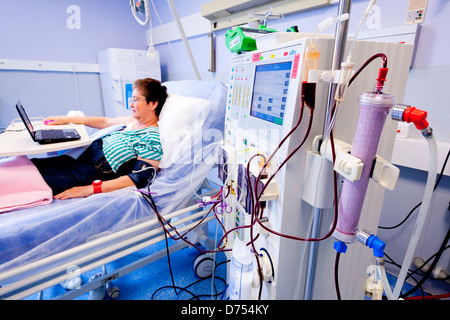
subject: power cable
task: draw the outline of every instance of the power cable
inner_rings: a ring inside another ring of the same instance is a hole
[[[388,227],[378,226],[378,228],[383,229],[394,229],[400,226],[406,222],[410,217],[415,210],[421,206],[422,202],[420,202],[413,208],[401,222],[396,225]],[[446,158],[444,162],[438,178],[435,184],[433,191],[437,188],[442,178],[444,170],[445,170],[450,154],[450,149],[447,154]]]
[[[450,227],[448,230],[445,238],[441,245],[437,255],[435,257],[430,267],[421,280],[417,283],[415,287],[408,291],[408,292],[399,296],[402,298],[404,298],[408,296],[417,290],[427,279],[433,271],[437,264],[437,263],[445,249],[446,245],[450,238]]]

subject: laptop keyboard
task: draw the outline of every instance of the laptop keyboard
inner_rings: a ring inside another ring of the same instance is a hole
[[[43,139],[63,139],[65,138],[64,133],[60,130],[42,130],[41,134]]]

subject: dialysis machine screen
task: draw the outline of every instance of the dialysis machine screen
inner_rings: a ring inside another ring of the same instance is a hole
[[[282,126],[284,116],[291,72],[292,61],[287,62],[283,62],[256,66],[252,101],[251,106],[250,115]]]

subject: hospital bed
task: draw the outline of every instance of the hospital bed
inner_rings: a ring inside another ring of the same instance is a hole
[[[180,232],[188,230],[199,221],[205,223],[214,217],[210,216],[201,221],[209,209],[201,204],[201,192],[217,192],[208,182],[207,177],[215,163],[217,146],[222,142],[227,88],[223,83],[215,81],[185,81],[165,81],[169,96],[161,114],[159,124],[164,155],[158,172],[150,187],[139,190],[128,188],[109,193],[96,194],[86,198],[63,200],[54,200],[51,204],[7,212],[0,214],[0,299],[21,299],[73,277],[75,272],[82,273],[104,265],[164,239],[164,232],[156,215],[141,193],[150,192],[160,214],[167,220],[174,221],[173,225]],[[58,298],[71,298],[80,295],[164,256],[165,251],[153,254],[136,262],[131,266],[105,274],[94,283],[90,282]],[[176,241],[169,250],[176,250],[188,245],[182,241]]]

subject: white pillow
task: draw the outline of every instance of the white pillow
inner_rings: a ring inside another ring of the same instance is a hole
[[[186,143],[192,143],[190,138],[194,133],[195,126],[202,125],[205,120],[211,105],[210,101],[199,98],[182,96],[177,94],[169,94],[160,114],[158,123],[160,130],[160,135],[163,152],[163,156],[158,167],[166,168],[176,161],[182,149],[187,147]]]

